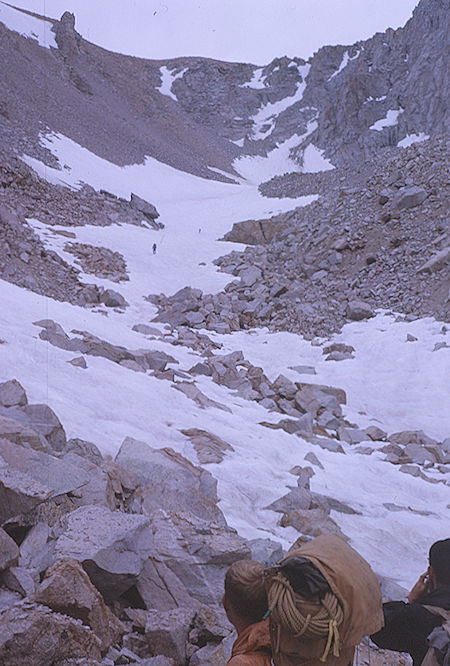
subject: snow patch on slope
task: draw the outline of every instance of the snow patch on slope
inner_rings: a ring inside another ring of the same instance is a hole
[[[311,143],[305,149],[303,155],[303,162],[302,171],[305,173],[316,173],[330,170],[335,168],[331,161],[323,156],[324,150],[319,149]]]
[[[270,135],[275,125],[275,121],[277,116],[288,108],[302,99],[304,91],[306,87],[306,80],[311,66],[307,64],[302,66],[297,66],[301,79],[298,83],[295,93],[276,102],[263,105],[255,115],[251,119],[254,124],[252,139],[256,140],[263,139]]]
[[[265,85],[266,76],[263,75],[263,68],[258,68],[254,70],[251,80],[245,83],[240,85],[240,87],[245,88],[260,89],[264,89],[266,84]]]
[[[99,444],[105,453],[115,454],[125,436],[137,437],[155,447],[170,446],[196,463],[196,455],[190,444],[178,431],[182,428],[203,428],[221,437],[236,449],[219,464],[206,465],[218,482],[220,505],[230,525],[247,538],[272,536],[287,548],[299,534],[279,525],[279,515],[263,508],[295,486],[295,478],[288,471],[295,465],[304,465],[304,456],[313,451],[325,469],[316,468],[311,482],[312,490],[333,497],[361,511],[363,515],[349,515],[333,512],[332,516],[350,538],[352,543],[380,574],[392,577],[405,586],[420,573],[417,552],[426,552],[429,543],[441,537],[448,521],[448,486],[432,484],[399,472],[397,467],[384,461],[380,452],[364,457],[343,442],[344,453],[333,453],[295,436],[258,425],[262,420],[275,422],[279,415],[268,412],[257,403],[244,400],[226,388],[213,383],[210,377],[199,376],[195,384],[210,398],[228,406],[232,413],[215,408],[200,409],[167,381],[159,380],[147,374],[134,372],[100,357],[87,356],[88,369],[84,370],[67,363],[75,353],[54,347],[38,337],[39,329],[30,322],[49,318],[59,322],[67,332],[82,327],[111,342],[132,348],[162,349],[179,361],[178,370],[186,370],[202,358],[186,347],[170,345],[162,340],[150,340],[130,329],[135,322],[150,320],[155,310],[151,304],[142,301],[140,313],[129,309],[123,314],[111,312],[106,316],[65,303],[56,302],[1,281],[2,305],[0,319],[2,336],[7,342],[0,346],[0,362],[4,376],[13,376],[26,386],[30,401],[47,403],[60,416],[69,437],[77,436]],[[262,330],[236,333],[230,336],[209,335],[225,343],[221,353],[241,348],[246,358],[262,367],[271,380],[280,372],[298,381],[298,374],[288,368],[297,363],[314,364],[318,371],[316,382],[328,381],[336,386],[344,379],[350,403],[344,410],[349,418],[378,392],[381,396],[380,383],[371,386],[376,375],[389,379],[386,363],[381,373],[376,362],[391,340],[396,341],[391,358],[397,360],[399,349],[413,347],[402,339],[406,331],[422,332],[424,339],[419,338],[415,366],[401,362],[396,369],[398,376],[395,399],[407,387],[408,397],[402,403],[409,412],[397,417],[392,409],[392,426],[399,430],[404,419],[426,428],[431,417],[425,409],[440,403],[442,386],[439,380],[425,387],[426,376],[420,388],[426,390],[423,408],[416,414],[417,402],[410,392],[413,377],[420,380],[422,370],[430,360],[428,336],[437,330],[436,322],[426,320],[396,325],[392,319],[378,316],[364,333],[366,322],[348,325],[341,336],[348,342],[357,342],[356,359],[334,364],[323,361],[322,350],[300,336],[284,333],[271,334]],[[384,503],[392,503],[429,514],[417,516],[408,511],[389,512]],[[355,369],[359,354],[366,370],[365,377]],[[364,355],[375,341],[377,352],[365,361]],[[140,281],[142,274],[131,274],[131,281]],[[379,423],[372,413],[366,416],[373,423]],[[14,318],[7,316],[13,310]]]
[[[175,70],[169,70],[166,65],[160,68],[161,81],[161,85],[157,89],[160,93],[171,98],[175,101],[178,101],[177,97],[172,91],[172,86],[175,80],[182,78],[184,74],[188,68],[184,68],[179,72],[175,74]]]
[[[120,291],[131,304],[149,293],[171,293],[187,285],[213,292],[223,289],[230,279],[228,274],[218,272],[212,261],[225,252],[224,243],[218,240],[230,229],[235,221],[266,218],[297,206],[304,206],[315,200],[318,196],[306,196],[295,199],[269,199],[261,195],[257,188],[265,173],[257,171],[257,165],[248,165],[248,179],[234,184],[205,179],[178,170],[149,157],[144,164],[119,167],[95,155],[61,134],[42,138],[42,143],[64,164],[70,167],[62,171],[48,167],[30,156],[22,158],[46,180],[60,183],[64,173],[65,184],[77,188],[86,182],[98,190],[104,189],[126,199],[130,198],[132,192],[155,204],[165,229],[161,231],[127,225],[116,225],[103,228],[100,235],[98,226],[77,228],[77,239],[92,244],[104,244],[111,249],[123,253],[129,269],[137,278],[120,286]],[[156,255],[151,254],[153,242],[157,244],[158,250]],[[228,244],[227,249],[240,248],[238,244]],[[55,238],[54,243],[65,243]]]
[[[273,177],[284,173],[299,172],[313,172],[322,171],[334,168],[330,161],[322,156],[322,151],[311,144],[306,147],[303,154],[303,166],[291,158],[291,150],[300,147],[311,134],[318,128],[317,120],[312,120],[307,125],[307,129],[302,135],[294,134],[271,151],[265,156],[244,156],[237,159],[233,162],[233,166],[238,173],[250,182],[259,183],[269,180]],[[304,197],[306,203],[316,200],[319,196],[314,194],[312,199],[307,201],[308,197]]]
[[[404,148],[408,147],[412,144],[422,142],[430,138],[426,133],[420,132],[419,134],[415,134],[415,133],[408,135],[401,140],[397,144],[398,147]]]
[[[17,32],[23,36],[36,40],[40,46],[47,48],[58,48],[55,38],[55,34],[51,29],[52,23],[24,13],[9,6],[0,1],[0,21],[8,28],[13,31]]]
[[[370,130],[381,131],[385,127],[394,126],[397,124],[399,116],[403,113],[403,109],[394,110],[390,109],[387,113],[386,117],[378,120],[374,124],[369,127]]]
[[[330,81],[335,77],[342,71],[343,71],[350,61],[356,60],[359,56],[362,50],[358,50],[356,54],[354,56],[350,56],[348,52],[349,51],[345,51],[342,60],[338,69],[329,77],[328,81]]]
[[[431,542],[442,537],[449,519],[448,487],[440,483],[432,484],[399,472],[399,468],[383,460],[381,451],[365,457],[343,442],[344,453],[334,453],[288,433],[260,426],[260,421],[276,422],[282,416],[241,398],[204,375],[194,381],[207,397],[227,406],[232,413],[213,407],[201,410],[168,382],[129,370],[100,357],[87,356],[87,371],[67,363],[75,354],[52,346],[38,337],[39,330],[30,322],[51,318],[69,331],[82,328],[111,342],[132,348],[161,349],[178,359],[180,370],[187,370],[202,358],[190,349],[147,338],[131,330],[134,324],[151,322],[156,308],[142,297],[149,293],[170,293],[187,284],[210,292],[223,288],[231,276],[216,271],[211,259],[239,245],[216,242],[237,220],[267,217],[273,209],[291,210],[303,200],[268,200],[258,194],[255,174],[248,174],[256,183],[229,184],[197,178],[150,159],[144,164],[121,168],[93,155],[65,137],[55,135],[44,144],[70,169],[63,171],[48,168],[36,161],[27,160],[49,177],[64,176],[70,186],[79,187],[81,181],[128,198],[131,191],[156,204],[166,229],[158,232],[128,225],[72,227],[77,241],[106,246],[124,254],[131,280],[118,288],[131,304],[125,311],[104,313],[56,302],[1,281],[0,331],[6,343],[0,346],[0,366],[5,377],[15,377],[26,387],[31,401],[48,403],[62,419],[69,437],[78,436],[100,445],[104,453],[115,454],[125,436],[137,437],[155,447],[170,446],[197,463],[195,451],[178,430],[197,426],[221,437],[235,448],[218,464],[206,466],[218,481],[220,505],[230,525],[249,538],[271,536],[289,547],[299,534],[279,525],[279,515],[264,508],[296,483],[289,471],[294,465],[305,466],[304,456],[313,451],[325,469],[315,468],[311,489],[347,503],[363,515],[332,514],[333,518],[377,571],[407,586],[422,570],[416,552],[426,552]],[[321,348],[297,335],[282,333],[271,334],[264,330],[240,332],[227,336],[206,332],[225,347],[218,353],[239,350],[273,380],[280,372],[296,382],[301,378],[292,365],[313,365],[318,373],[307,380],[342,387],[348,392],[345,417],[361,426],[375,424],[390,432],[417,427],[439,439],[448,435],[449,419],[442,407],[450,371],[449,348],[433,352],[434,341],[442,339],[441,325],[431,319],[395,323],[394,317],[380,314],[373,319],[348,325],[333,339],[354,345],[356,358],[337,363],[325,362]],[[32,226],[55,247],[62,247],[65,240],[35,221]],[[406,510],[388,511],[385,503],[400,505]],[[405,341],[408,331],[418,339],[414,343]],[[150,251],[153,241],[159,245],[156,256]],[[296,137],[294,146],[306,138]],[[293,146],[286,143],[287,155]]]

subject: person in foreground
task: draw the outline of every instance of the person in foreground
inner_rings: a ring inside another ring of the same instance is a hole
[[[231,565],[225,576],[225,592],[223,596],[223,605],[229,620],[237,631],[237,638],[233,646],[231,659],[227,662],[229,666],[271,666],[271,647],[268,620],[262,620],[268,609],[267,598],[263,576],[264,568],[262,564],[251,560],[239,560]]]
[[[408,603],[401,601],[392,601],[383,604],[385,627],[370,637],[378,647],[403,652],[408,652],[412,658],[414,666],[421,666],[428,649],[427,638],[434,628],[442,624],[442,618],[423,607],[430,606],[450,611],[450,538],[435,542],[431,547],[429,553],[429,566],[427,571],[421,575],[407,597]]]

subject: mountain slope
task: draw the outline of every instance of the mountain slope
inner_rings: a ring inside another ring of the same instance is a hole
[[[437,54],[442,45],[446,3],[423,0],[407,28],[353,46],[322,49],[308,62],[280,58],[265,67],[184,58],[168,62],[151,62],[108,53],[81,40],[68,13],[50,27],[36,16],[26,29],[0,27],[0,92],[0,493],[4,541],[14,550],[36,536],[31,570],[19,580],[13,556],[0,584],[0,618],[15,632],[18,600],[25,622],[44,610],[28,603],[59,549],[85,563],[85,570],[123,620],[123,653],[109,652],[114,661],[142,661],[172,649],[151,641],[169,618],[184,625],[176,664],[225,663],[228,630],[218,615],[225,568],[235,559],[251,556],[271,564],[293,545],[321,534],[337,534],[348,540],[377,571],[385,596],[400,598],[423,569],[428,547],[448,530],[450,470],[448,395],[450,370],[448,268],[450,256],[446,199],[446,140],[442,101],[435,93],[445,76]],[[126,538],[128,556],[117,558],[123,525],[144,531]],[[46,619],[81,627],[48,609]],[[97,566],[105,566],[105,551],[114,570],[98,576]],[[9,508],[10,485],[14,482],[15,505]],[[95,558],[85,544],[98,544]]]
[[[237,152],[236,148],[195,123],[171,100],[157,92],[157,68],[154,64],[132,58],[109,53],[82,40],[74,30],[73,15],[65,14],[60,23],[55,23],[56,39],[59,49],[43,48],[34,40],[25,38],[7,29],[0,23],[0,57],[4,65],[0,74],[1,104],[0,126],[4,139],[2,143],[37,156],[42,154],[39,145],[39,132],[60,132],[99,155],[120,165],[143,162],[146,155],[151,155],[162,161],[199,175],[215,178],[220,176],[207,170],[208,165],[231,171],[231,161]]]

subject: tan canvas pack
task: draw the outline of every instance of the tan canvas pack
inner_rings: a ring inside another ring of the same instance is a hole
[[[316,567],[328,583],[329,591],[311,598],[301,597],[276,567],[266,570],[266,584],[269,602],[271,639],[274,666],[346,666],[353,660],[354,646],[359,644],[363,636],[374,633],[383,626],[381,593],[377,578],[366,561],[342,539],[334,534],[315,538],[282,560],[278,565],[283,565],[292,557],[299,556],[308,560]]]

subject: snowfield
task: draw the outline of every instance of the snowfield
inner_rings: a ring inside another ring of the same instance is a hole
[[[179,429],[200,427],[222,438],[234,448],[221,463],[206,465],[218,482],[220,505],[230,525],[247,538],[271,536],[287,548],[299,535],[294,529],[279,526],[279,514],[264,508],[297,484],[289,469],[310,464],[303,457],[313,451],[324,468],[314,467],[311,489],[349,504],[358,514],[331,513],[333,518],[376,571],[406,587],[427,567],[424,558],[431,542],[445,536],[450,517],[448,484],[428,482],[399,472],[398,467],[384,461],[381,453],[362,455],[343,442],[344,453],[332,453],[289,433],[260,426],[261,421],[277,422],[281,416],[245,399],[203,375],[194,379],[200,391],[221,405],[202,409],[167,381],[132,371],[100,357],[87,356],[87,370],[68,364],[76,354],[55,347],[39,338],[40,328],[32,322],[52,318],[70,334],[73,329],[85,330],[112,343],[135,349],[160,349],[176,358],[178,370],[188,370],[203,357],[186,347],[171,345],[162,335],[169,331],[158,323],[162,336],[153,339],[131,330],[136,323],[150,323],[157,311],[143,296],[162,292],[169,294],[187,285],[211,292],[222,290],[231,277],[218,271],[211,261],[241,245],[218,241],[238,220],[263,218],[311,202],[315,197],[273,200],[260,196],[257,187],[258,174],[231,184],[197,178],[149,158],[144,164],[120,168],[101,159],[61,135],[43,140],[65,168],[58,172],[26,156],[24,160],[50,181],[77,188],[83,182],[128,198],[132,191],[156,205],[165,228],[160,231],[127,225],[71,227],[79,242],[108,247],[123,254],[131,280],[120,285],[96,278],[96,283],[119,290],[131,305],[122,312],[82,308],[54,301],[1,280],[0,361],[2,379],[17,378],[26,389],[30,402],[45,402],[59,415],[69,437],[80,437],[95,442],[104,454],[115,455],[126,435],[140,439],[155,447],[170,446],[197,464],[195,449]],[[442,324],[431,319],[400,322],[391,314],[380,312],[372,320],[348,324],[334,339],[355,346],[355,358],[339,362],[325,362],[319,339],[313,344],[298,335],[254,330],[225,335],[207,332],[213,340],[222,344],[221,354],[239,349],[273,381],[280,372],[293,380],[323,383],[347,390],[346,418],[362,427],[375,424],[389,432],[419,429],[440,440],[450,435],[449,401],[450,347],[433,351],[435,343],[444,340]],[[65,240],[37,219],[28,221],[47,245],[72,262],[74,257],[64,252]],[[304,376],[291,368],[296,365],[313,365],[317,374]],[[80,274],[82,279],[92,283],[92,276]],[[418,340],[406,343],[408,332]],[[396,504],[400,510],[388,510],[387,504]],[[157,254],[152,255],[152,244],[157,243]]]

